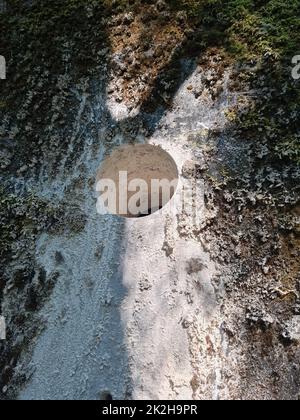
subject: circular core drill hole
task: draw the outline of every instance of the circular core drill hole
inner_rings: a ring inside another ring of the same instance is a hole
[[[106,214],[108,213],[129,218],[135,218],[148,216],[158,211],[166,205],[171,199],[175,193],[178,183],[178,171],[177,166],[172,157],[160,147],[156,146],[138,144],[140,145],[132,145],[122,146],[115,150],[109,157],[105,159],[97,174],[97,180],[96,189],[98,193],[97,211],[101,214]]]

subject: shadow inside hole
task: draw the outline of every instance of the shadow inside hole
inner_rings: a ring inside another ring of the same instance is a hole
[[[108,391],[105,391],[101,392],[100,396],[100,400],[106,401],[110,401],[114,399],[113,398],[110,392]]]
[[[151,215],[157,212],[158,211],[159,211],[164,207],[162,206],[158,207],[160,208],[154,208],[156,209],[151,208],[150,207],[146,213],[142,213],[134,217],[139,218],[143,218]]]

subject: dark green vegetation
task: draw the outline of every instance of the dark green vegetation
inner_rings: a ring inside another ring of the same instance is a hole
[[[7,57],[9,73],[15,90],[7,83],[1,85],[0,116],[17,110],[28,89],[35,89],[39,112],[43,114],[43,121],[33,120],[33,131],[43,130],[50,122],[51,98],[58,93],[58,77],[67,71],[69,77],[76,81],[82,77],[94,74],[98,66],[108,59],[110,46],[108,41],[107,22],[118,13],[130,11],[137,13],[158,4],[162,14],[166,6],[171,9],[171,13],[183,13],[187,23],[186,34],[187,38],[183,49],[179,49],[179,55],[198,55],[208,47],[221,47],[237,61],[256,64],[253,80],[253,87],[262,88],[257,82],[259,74],[264,76],[264,88],[267,93],[247,115],[243,115],[238,123],[245,130],[246,136],[257,137],[257,141],[268,141],[273,157],[279,160],[290,159],[299,162],[299,101],[300,83],[292,79],[291,74],[293,56],[300,52],[300,0],[287,1],[281,0],[262,1],[242,0],[171,0],[158,2],[151,0],[112,1],[104,0],[54,0],[50,2],[43,0],[36,1],[32,7],[23,7],[24,0],[8,1],[8,13],[0,16],[0,53]],[[46,68],[49,73],[48,80],[38,89],[30,84],[30,80],[36,84],[36,79]],[[36,135],[32,141],[38,141]]]
[[[246,58],[256,58],[266,53],[273,55],[275,57],[282,57],[288,54],[293,54],[299,49],[300,31],[300,27],[299,10],[300,4],[298,0],[287,2],[280,0],[263,1],[243,0],[209,0],[205,1],[201,0],[197,1],[191,0],[182,1],[170,0],[171,5],[176,8],[182,10],[186,9],[187,13],[199,28],[202,26],[207,33],[210,31],[211,39],[215,38],[215,42],[227,46],[230,51],[237,57]]]
[[[204,39],[208,44],[222,46],[238,61],[254,64],[255,69],[252,75],[252,87],[264,93],[259,97],[255,106],[246,113],[238,117],[237,125],[244,136],[262,142],[267,143],[271,154],[269,158],[275,163],[284,160],[293,160],[300,164],[300,82],[292,80],[292,57],[300,53],[300,0],[293,0],[288,2],[281,0],[262,1],[242,0],[218,0],[198,1],[190,0],[182,1],[170,0],[171,5],[180,10],[185,9],[199,32],[197,40],[201,45]]]

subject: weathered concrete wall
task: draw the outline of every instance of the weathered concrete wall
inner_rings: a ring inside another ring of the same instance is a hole
[[[8,341],[1,344],[1,398],[38,399],[98,399],[107,391],[116,399],[140,398],[205,399],[297,399],[299,391],[299,244],[297,190],[289,188],[289,181],[299,179],[299,167],[261,168],[253,163],[257,145],[240,137],[232,114],[251,108],[260,93],[249,89],[247,82],[239,80],[235,64],[219,49],[210,50],[191,59],[173,58],[173,52],[181,49],[185,34],[185,16],[176,16],[170,29],[169,18],[162,22],[155,7],[152,11],[151,29],[142,14],[120,14],[111,19],[101,47],[97,36],[90,44],[100,58],[95,73],[74,76],[70,59],[71,40],[65,39],[62,55],[64,64],[56,74],[50,73],[47,60],[29,73],[27,90],[20,92],[17,116],[14,109],[3,112],[1,127],[1,178],[6,189],[2,196],[1,223],[7,227],[3,241],[1,292],[1,310],[8,324]],[[134,142],[156,144],[168,151],[177,163],[181,181],[192,176],[199,184],[199,200],[193,201],[198,219],[184,213],[168,214],[168,209],[139,220],[126,220],[111,216],[99,216],[96,211],[95,177],[101,162],[118,145]],[[150,28],[155,38],[152,49],[142,42]],[[8,85],[4,85],[8,108],[11,100]],[[129,40],[123,37],[126,31],[133,32]],[[85,12],[92,19],[92,10]],[[269,189],[263,187],[267,178]]]

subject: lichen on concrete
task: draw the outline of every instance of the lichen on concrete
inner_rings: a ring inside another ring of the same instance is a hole
[[[89,1],[77,0],[41,2],[9,1],[6,13],[0,13],[0,54],[8,58],[7,80],[0,83],[0,173],[1,179],[0,202],[0,284],[1,314],[6,317],[9,339],[1,344],[0,367],[0,399],[98,399],[108,390],[115,399],[147,398],[193,399],[299,399],[299,315],[300,311],[299,256],[299,83],[291,78],[290,58],[299,49],[299,1],[286,2],[273,0],[262,5],[249,1]],[[96,215],[95,177],[103,158],[119,145],[134,142],[158,144],[171,153],[180,168],[182,177],[194,176],[202,182],[204,203],[200,222],[194,225],[185,214],[172,218],[164,213],[137,222]]]

